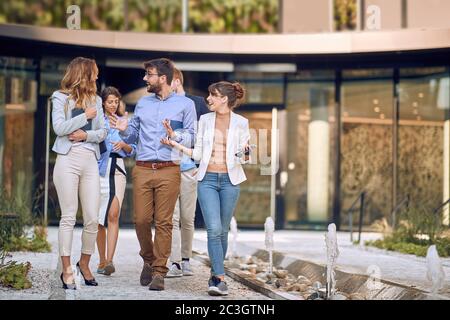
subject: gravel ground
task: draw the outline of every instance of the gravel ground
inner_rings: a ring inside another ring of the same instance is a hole
[[[29,299],[48,299],[52,292],[52,277],[54,277],[54,272],[51,268],[53,257],[53,253],[37,253],[13,252],[11,257],[7,258],[6,261],[14,260],[20,263],[27,261],[31,263],[31,268],[28,274],[28,278],[32,284],[32,288],[21,290],[17,290],[12,288],[0,287],[0,300]]]
[[[66,299],[83,300],[250,300],[266,300],[270,298],[256,292],[228,277],[226,279],[229,289],[229,295],[225,297],[212,297],[207,294],[207,284],[210,272],[208,267],[195,259],[191,259],[191,264],[194,271],[194,276],[165,279],[165,290],[161,291],[151,291],[146,287],[140,286],[139,279],[143,264],[139,253],[139,245],[134,230],[125,229],[120,231],[118,244],[114,261],[117,271],[111,276],[106,276],[94,274],[95,278],[99,283],[99,287],[90,287],[83,284],[75,291],[66,290]],[[80,241],[77,241],[81,235],[81,229],[76,229],[74,236],[74,253],[79,251]],[[90,266],[92,271],[95,271],[98,261],[98,257],[95,253],[92,258]],[[77,261],[73,259],[74,264]]]
[[[140,286],[139,279],[141,268],[141,263],[124,265],[118,262],[116,264],[117,272],[111,276],[94,275],[99,283],[99,287],[89,287],[82,284],[77,291],[66,291],[67,299],[82,300],[249,300],[267,300],[268,298],[227,277],[226,281],[228,285],[230,294],[225,297],[212,297],[207,294],[207,283],[209,275],[209,269],[196,260],[192,260],[195,276],[165,279],[165,291],[151,291],[146,287]]]

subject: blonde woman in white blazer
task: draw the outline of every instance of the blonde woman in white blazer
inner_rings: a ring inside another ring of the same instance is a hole
[[[64,289],[76,289],[71,266],[71,251],[73,236],[73,229],[75,225],[79,199],[82,207],[83,217],[83,226],[81,254],[77,267],[83,276],[86,285],[98,286],[89,268],[90,257],[94,253],[98,227],[98,215],[100,199],[100,182],[97,161],[100,157],[100,150],[99,145],[105,138],[107,134],[104,122],[101,98],[96,95],[96,82],[98,75],[98,69],[95,60],[79,57],[71,61],[61,82],[61,90],[54,92],[52,96],[52,125],[57,137],[52,150],[57,154],[53,175],[53,181],[57,192],[61,213],[58,238],[59,242],[59,252],[62,263],[62,272],[60,277]]]
[[[198,197],[207,230],[208,240],[208,252],[211,263],[211,277],[208,282],[208,294],[213,295],[228,295],[228,289],[224,279],[224,260],[227,251],[229,226],[239,197],[240,189],[239,184],[246,180],[242,164],[249,160],[245,152],[249,150],[248,142],[250,138],[248,120],[232,111],[244,99],[244,90],[239,83],[231,83],[223,81],[209,85],[209,95],[207,99],[210,110],[214,112],[200,116],[194,149],[188,148],[170,139],[163,139],[162,142],[181,151],[200,163],[197,178],[199,182],[198,187]],[[170,138],[172,130],[168,121],[164,123]]]

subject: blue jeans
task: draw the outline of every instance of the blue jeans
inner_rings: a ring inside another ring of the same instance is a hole
[[[226,255],[228,243],[228,236],[229,226],[239,197],[240,189],[239,185],[232,185],[230,181],[227,173],[213,173],[207,172],[203,180],[198,183],[198,198],[207,230],[208,245],[208,252],[211,264],[211,269],[212,275],[220,276],[225,274],[224,267],[224,260]]]

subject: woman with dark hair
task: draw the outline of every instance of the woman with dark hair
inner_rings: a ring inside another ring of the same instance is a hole
[[[188,148],[168,138],[164,138],[161,142],[181,151],[200,163],[198,171],[198,198],[207,229],[208,245],[208,252],[211,263],[211,277],[208,282],[208,294],[213,295],[228,295],[228,288],[224,280],[225,273],[224,268],[224,261],[227,251],[229,226],[239,197],[240,189],[239,184],[247,179],[241,165],[249,160],[249,141],[250,137],[248,120],[232,111],[238,106],[244,97],[244,90],[239,83],[233,83],[222,81],[209,86],[209,95],[207,99],[211,113],[204,114],[200,117],[194,149]],[[164,122],[169,137],[173,135],[169,122]]]
[[[108,134],[105,140],[106,148],[98,162],[100,177],[100,195],[99,226],[97,238],[97,245],[99,253],[99,264],[97,269],[97,273],[105,275],[110,275],[115,272],[115,267],[113,263],[113,259],[118,238],[120,210],[122,205],[126,187],[126,172],[123,158],[132,157],[135,152],[136,146],[125,143],[121,138],[117,129],[110,127],[109,118],[115,116],[123,117],[125,114],[125,106],[121,100],[121,94],[115,87],[106,87],[101,93],[105,124]]]
[[[77,265],[78,271],[82,274],[86,285],[93,286],[98,285],[89,268],[90,258],[95,249],[95,244],[98,228],[97,224],[100,198],[100,185],[97,161],[100,157],[99,144],[105,139],[107,132],[104,126],[104,121],[101,98],[96,95],[97,90],[96,83],[98,75],[98,69],[95,60],[79,57],[70,62],[61,83],[61,89],[52,93],[52,127],[57,136],[52,150],[58,154],[54,168],[53,179],[58,196],[61,213],[58,238],[59,242],[59,253],[61,257],[62,265],[61,281],[64,289],[76,289],[71,264],[71,252],[74,229],[79,199],[82,207],[83,223],[81,257]]]

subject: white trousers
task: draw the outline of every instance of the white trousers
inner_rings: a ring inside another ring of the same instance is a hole
[[[197,172],[197,168],[192,169],[181,173],[180,194],[177,200],[173,216],[173,222],[172,241],[170,261],[179,263],[184,258],[192,258],[192,246],[194,231],[194,225],[197,195],[197,174],[192,175]]]
[[[73,235],[73,229],[76,222],[76,216],[78,209],[78,200],[80,200],[82,210],[83,222],[82,242],[81,253],[86,254],[94,254],[95,246],[98,228],[98,218],[100,199],[100,187],[99,172],[96,157],[94,152],[80,145],[78,146],[73,146],[67,155],[58,154],[55,165],[53,175],[53,180],[58,196],[59,203],[61,210],[61,216],[58,235],[60,256],[70,256],[71,252]]]

